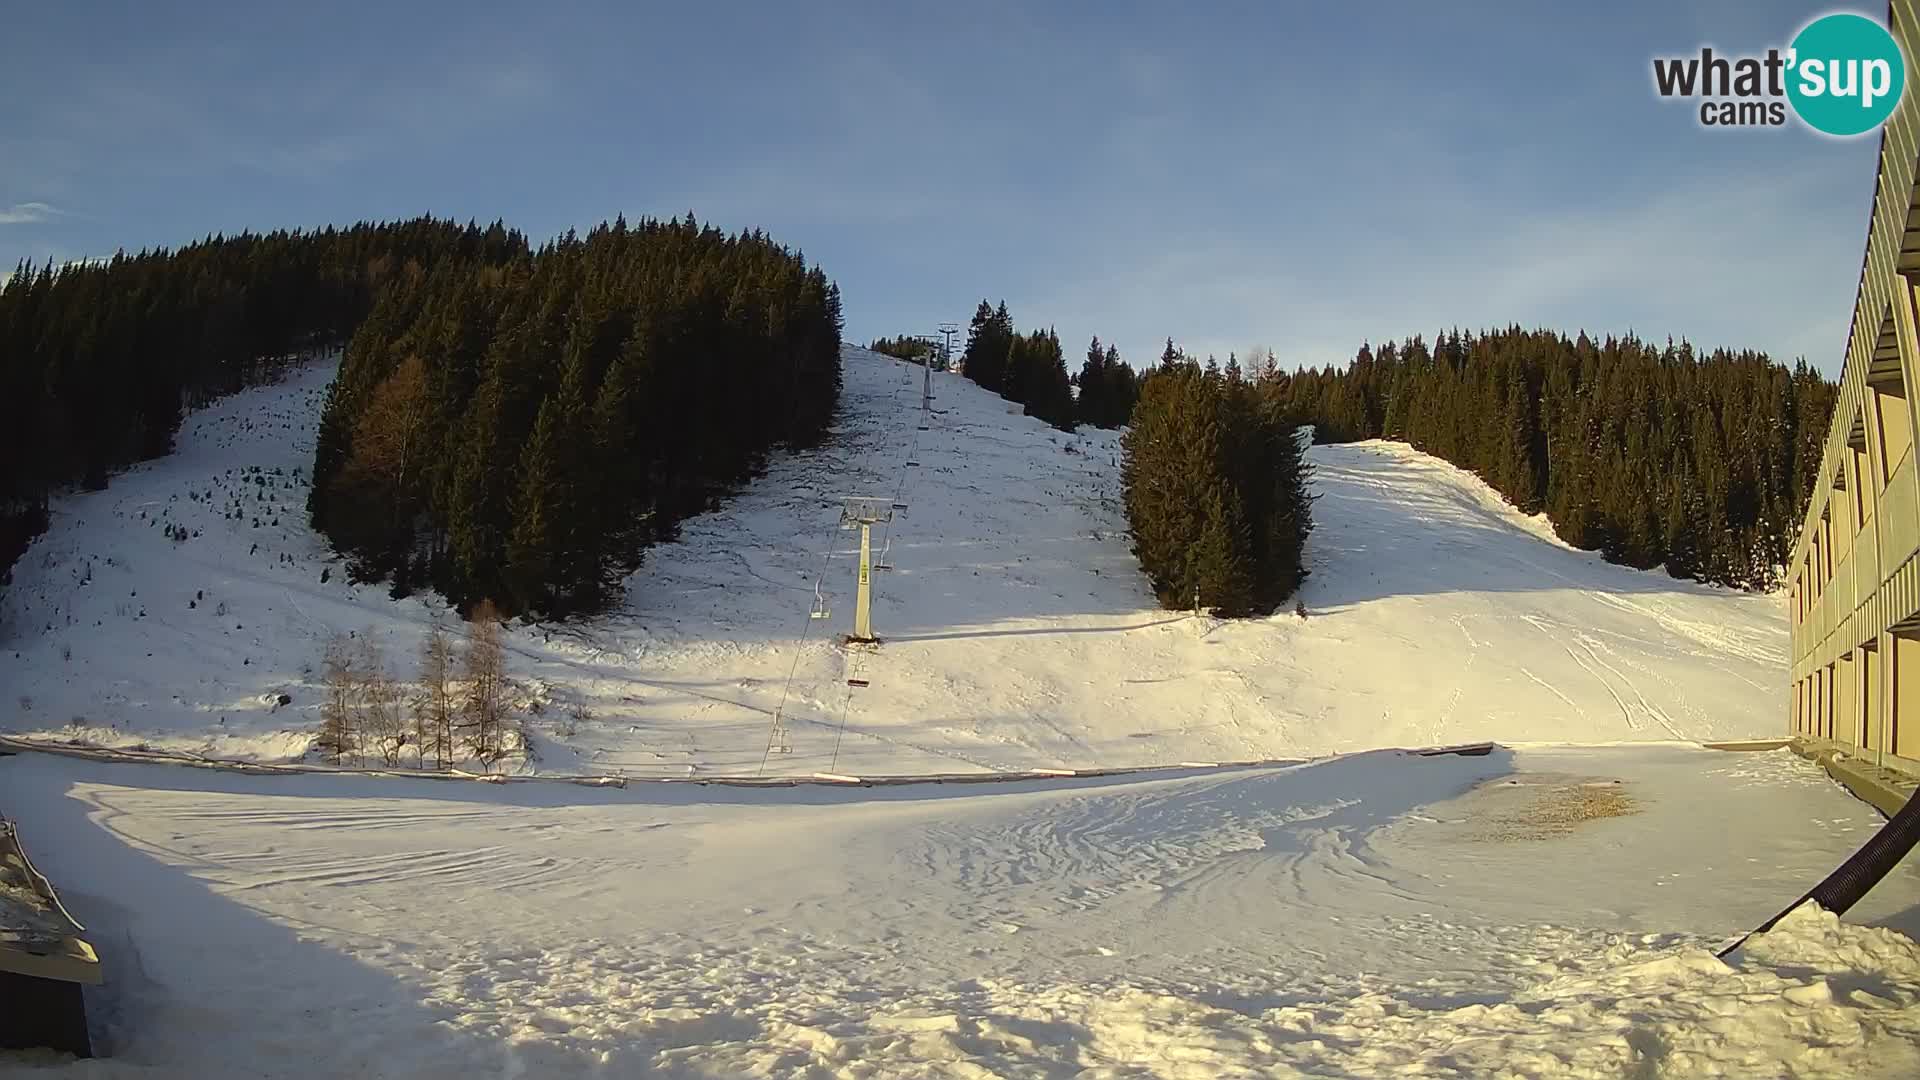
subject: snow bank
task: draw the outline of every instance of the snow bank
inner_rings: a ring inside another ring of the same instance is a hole
[[[856,1076],[875,1062],[915,1061],[904,1076],[1040,1075],[1191,1077],[1292,1075],[1601,1078],[1642,1075],[1909,1077],[1920,1073],[1920,945],[1892,931],[1849,926],[1811,905],[1753,942],[1742,961],[1730,967],[1700,948],[1655,953],[1622,938],[1609,951],[1615,965],[1593,974],[1557,979],[1457,1008],[1437,1008],[1387,992],[1340,1000],[1311,1000],[1256,1012],[1238,1011],[1191,997],[1134,987],[984,985],[968,999],[914,1002],[865,1018],[817,1027],[771,1024],[760,1030],[765,1044],[714,1054],[702,1064],[714,1070],[769,1076],[768,1066],[811,1066],[827,1075]]]

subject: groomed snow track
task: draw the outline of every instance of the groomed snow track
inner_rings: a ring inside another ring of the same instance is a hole
[[[1210,772],[1291,767],[1311,763],[1317,759],[1291,758],[1214,762],[1189,761],[1163,765],[1081,768],[1044,768],[986,773],[939,773],[855,776],[846,774],[778,775],[648,776],[483,773],[396,768],[353,767],[303,763],[264,763],[172,751],[90,746],[0,735],[0,751],[48,754],[94,761],[178,766],[261,775],[338,775],[513,784],[571,784],[592,787],[625,787],[631,784],[714,785],[737,787],[789,787],[807,785],[886,787],[920,784],[969,785],[1135,776],[1161,778]],[[1494,750],[1496,743],[1479,743],[1417,748],[1381,748],[1360,753],[1406,754],[1429,757],[1444,755],[1482,756]]]

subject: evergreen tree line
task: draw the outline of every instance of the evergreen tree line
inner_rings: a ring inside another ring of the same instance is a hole
[[[874,339],[868,347],[872,351],[917,364],[925,364],[930,360],[937,360],[940,347],[922,338],[902,335],[896,338],[881,337]]]
[[[1080,370],[1074,377],[1077,393],[1075,405],[1079,422],[1101,428],[1118,428],[1128,423],[1140,394],[1140,379],[1131,367],[1122,360],[1117,347],[1111,345],[1103,346],[1096,334],[1091,340]]]
[[[388,283],[418,267],[450,260],[500,262],[525,251],[525,240],[497,223],[487,228],[422,218],[403,222],[212,237],[184,247],[117,254],[109,260],[34,268],[22,263],[0,287],[0,583],[27,544],[47,526],[47,497],[62,488],[102,489],[113,471],[169,453],[185,410],[269,378],[284,359],[307,348],[344,341]]]
[[[1565,541],[1642,570],[1661,564],[1672,574],[1760,591],[1777,586],[1814,484],[1837,388],[1803,361],[1790,369],[1757,352],[1718,350],[1703,355],[1684,342],[1659,347],[1631,336],[1601,339],[1510,327],[1476,335],[1455,330],[1438,336],[1431,348],[1420,338],[1361,348],[1351,365],[1281,376],[1281,398],[1299,422],[1315,424],[1317,441],[1338,442],[1377,437],[1399,439],[1478,474],[1523,512],[1545,512]]]
[[[617,220],[500,262],[448,261],[395,280],[356,329],[322,415],[309,506],[313,523],[352,559],[353,573],[363,579],[391,578],[396,595],[429,583],[459,606],[490,598],[504,612],[564,616],[600,608],[647,547],[757,471],[771,450],[812,446],[824,437],[839,399],[841,314],[838,288],[800,255],[755,232],[732,235],[693,222]]]
[[[961,363],[962,373],[982,387],[1024,406],[1026,413],[1070,432],[1079,422],[1107,428],[1124,425],[1138,395],[1138,378],[1113,347],[1102,348],[1096,336],[1090,344],[1087,359],[1077,377],[1069,375],[1059,338],[1052,329],[1018,334],[1004,300],[996,307],[982,299],[972,319]]]
[[[1210,358],[1205,368],[1169,344],[1160,364],[1144,377],[1124,440],[1123,491],[1133,548],[1162,605],[1170,609],[1207,608],[1224,618],[1269,613],[1296,591],[1306,575],[1302,557],[1312,522],[1307,468],[1280,382],[1273,378],[1247,376],[1233,357],[1224,370]]]

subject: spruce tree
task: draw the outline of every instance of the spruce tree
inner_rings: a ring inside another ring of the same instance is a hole
[[[1108,427],[1112,410],[1108,395],[1110,391],[1107,369],[1107,353],[1096,334],[1091,340],[1077,378],[1078,394],[1076,402],[1076,412],[1080,421],[1093,426]]]
[[[1003,300],[996,311],[984,298],[977,308],[969,327],[968,337],[961,364],[963,374],[984,389],[1001,393],[1008,364],[1008,353],[1013,341],[1013,331],[1011,318]]]
[[[1152,373],[1144,382],[1124,443],[1123,481],[1130,532],[1136,554],[1163,606],[1178,609],[1200,604],[1226,617],[1267,612],[1294,592],[1304,577],[1303,547],[1312,520],[1305,471],[1284,410],[1262,403],[1246,379],[1233,380],[1182,365]]]
[[[1209,609],[1221,617],[1238,617],[1255,613],[1254,595],[1254,569],[1251,558],[1251,535],[1241,511],[1238,495],[1224,476],[1215,475],[1202,496],[1200,531],[1188,551],[1190,575],[1198,607]]]
[[[1025,377],[1027,397],[1027,412],[1063,430],[1073,431],[1075,419],[1074,400],[1062,348],[1055,332],[1050,329],[1044,332],[1036,331],[1028,337],[1025,350],[1027,367]]]
[[[553,609],[555,588],[559,575],[556,559],[564,543],[564,524],[559,508],[558,488],[569,481],[562,476],[561,411],[556,401],[550,400],[541,409],[531,438],[527,443],[519,464],[520,486],[513,505],[514,526],[507,549],[507,578],[517,608],[544,611]]]
[[[1107,387],[1103,394],[1104,414],[1099,426],[1112,428],[1127,424],[1140,391],[1139,378],[1130,366],[1123,361],[1116,347],[1108,345],[1104,366]]]
[[[1018,403],[1027,403],[1031,398],[1035,358],[1032,353],[1033,342],[1030,335],[1014,335],[1009,342],[999,381],[999,392],[1003,398]]]

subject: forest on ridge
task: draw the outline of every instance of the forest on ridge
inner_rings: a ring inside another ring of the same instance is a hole
[[[840,292],[816,266],[756,230],[730,234],[686,220],[613,221],[580,236],[572,232],[536,249],[514,230],[432,219],[208,238],[192,245],[57,267],[20,267],[0,289],[0,572],[47,526],[48,497],[64,489],[100,490],[120,468],[167,454],[188,409],[271,378],[302,354],[345,342],[345,355],[320,423],[308,513],[361,579],[391,579],[395,595],[429,585],[463,608],[485,599],[505,612],[561,616],[600,608],[647,547],[755,472],[769,452],[807,447],[823,439],[839,399]]]
[[[1277,391],[1294,418],[1314,425],[1320,443],[1382,438],[1401,440],[1476,473],[1524,512],[1544,512],[1569,544],[1600,552],[1611,561],[1642,569],[1664,565],[1670,574],[1759,591],[1777,587],[1815,480],[1837,388],[1803,361],[1790,369],[1755,351],[1699,351],[1685,341],[1657,346],[1632,336],[1595,338],[1511,327],[1474,334],[1449,331],[1429,345],[1421,338],[1362,346],[1350,365],[1284,374]]]

